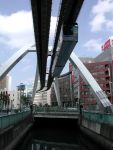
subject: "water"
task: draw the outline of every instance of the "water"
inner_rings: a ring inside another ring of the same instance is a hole
[[[85,139],[88,137],[83,137],[83,135],[80,135],[80,133],[75,134],[74,130],[73,132],[68,130],[63,130],[43,129],[39,128],[41,129],[35,130],[37,129],[33,130],[32,131],[26,138],[26,141],[24,141],[24,145],[23,143],[19,150],[98,150],[102,149],[100,148],[93,143],[93,144]]]
[[[18,150],[100,150],[99,146],[94,143],[86,136],[81,133],[76,123],[72,122],[69,123],[71,124],[66,126],[66,122],[64,121],[63,120],[62,125],[58,126],[59,125],[59,121],[57,122],[51,122],[50,120],[50,124],[46,124],[49,123],[45,121],[45,122],[40,124],[40,121],[39,121],[28,134],[24,140],[24,141],[21,145]],[[56,127],[55,125],[56,123]]]

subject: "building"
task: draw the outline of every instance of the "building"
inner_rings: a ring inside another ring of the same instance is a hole
[[[32,96],[33,88],[33,83],[25,85],[25,95],[28,96],[30,96],[28,95]]]
[[[87,68],[99,84],[100,86],[107,95],[110,101],[113,102],[112,95],[112,90],[110,86],[111,80],[111,66],[110,62],[106,61],[104,62],[87,63],[84,63]],[[78,104],[79,99],[80,100],[84,107],[84,108],[91,107],[97,107],[96,104],[96,100],[94,96],[93,97],[93,93],[89,85],[87,84],[86,83],[81,76],[78,69],[76,68],[73,74],[76,76],[71,75],[73,76],[72,77],[73,91],[74,98]],[[71,67],[70,67],[71,69],[73,68]]]
[[[53,106],[57,106],[58,105],[56,95],[54,87],[54,85],[52,83],[51,90],[51,105]]]
[[[74,102],[73,100],[72,89],[71,76],[71,72],[70,72],[66,74],[65,74],[58,78],[58,82],[60,91],[60,99],[63,107],[64,106],[73,106]],[[51,103],[53,106],[58,105],[57,102],[56,96],[54,88],[54,87],[52,84],[51,91]]]
[[[34,99],[33,105],[34,104],[39,105],[43,105],[42,106],[49,104],[47,105],[51,105],[50,95],[51,91],[51,89],[47,91],[36,92]],[[40,81],[38,81],[38,85],[37,89],[41,88],[40,87]]]
[[[109,61],[111,65],[111,68],[112,72],[111,70],[112,82],[113,82],[113,37],[111,38],[108,40],[107,39],[107,43],[106,41],[103,47],[102,45],[102,53],[95,58],[95,62],[108,61]],[[113,88],[113,83],[112,85]]]
[[[112,90],[110,86],[111,80],[111,73],[110,75],[111,70],[111,66],[110,62],[104,61],[106,62],[101,62],[89,63],[85,63],[85,65],[90,72],[96,80],[100,86],[106,94],[108,97],[108,98],[111,102],[111,103],[113,102],[112,95]],[[93,97],[93,93],[89,85],[85,83],[81,76],[79,74],[79,76],[78,84],[76,79],[77,86],[79,83],[80,96],[81,102],[84,106],[84,108],[90,107],[94,108],[98,107],[96,105],[96,100],[94,96]]]
[[[109,85],[111,96],[112,96],[111,101],[113,105],[113,37],[111,37],[104,43],[106,44],[102,45],[102,53],[95,58],[95,61],[99,63],[102,61],[108,61],[110,65],[110,69],[108,70],[110,78],[110,80],[108,77],[109,82],[108,87]]]
[[[12,109],[16,108],[16,109],[20,108],[20,92],[16,90],[12,90],[14,91],[10,91],[7,93],[11,96],[9,97],[10,99],[10,108]]]
[[[113,102],[112,89],[111,85],[112,81],[112,75],[111,64],[109,61],[106,61],[102,62],[98,62],[88,63],[84,63],[87,68],[96,80],[100,86],[107,95],[109,100],[110,100],[112,104]],[[93,97],[93,93],[89,85],[87,84],[86,83],[81,76],[78,69],[76,68],[73,74],[72,73],[72,77],[73,91],[74,99],[76,99],[77,104],[80,98],[82,105],[83,103],[84,108],[91,107],[91,108],[95,108],[97,107],[96,102],[96,100],[94,96]],[[70,68],[72,68],[71,66]],[[74,77],[73,75],[74,73]]]
[[[93,76],[99,84],[108,97],[108,98],[113,105],[113,90],[112,92],[113,86],[113,50],[113,39],[109,39],[102,47],[102,53],[100,54],[95,58],[91,60],[87,58],[83,58],[81,59],[82,61]],[[85,83],[83,79],[80,75],[80,73],[78,69],[73,67],[72,63],[71,65],[70,63],[69,70],[72,71],[72,75],[71,79],[73,87],[73,94],[78,104],[79,99],[82,104],[83,104],[84,108],[97,108],[98,110],[98,106],[96,105],[96,101],[95,97],[94,97],[91,89],[88,84]]]
[[[48,104],[49,106],[50,104],[50,90],[42,92],[40,92],[36,93],[35,96],[33,104],[39,105],[43,106]]]
[[[6,75],[3,79],[0,80],[0,91],[11,91],[12,77],[10,75]]]
[[[80,98],[80,92],[79,94],[80,87],[80,83],[79,83],[81,80],[80,73],[78,69],[76,68],[78,67],[74,67],[70,62],[69,67],[69,71],[71,72],[71,76],[72,88],[74,103],[74,105],[77,106],[79,102],[78,98],[79,100]],[[84,57],[86,58],[82,57],[81,56],[80,60],[85,63],[87,62],[88,63],[93,63],[94,61],[94,59],[89,57]]]

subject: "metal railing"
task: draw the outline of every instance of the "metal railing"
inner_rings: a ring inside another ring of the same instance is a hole
[[[89,120],[92,121],[96,122],[101,123],[113,124],[113,114],[108,113],[104,113],[86,110],[82,110],[82,115],[84,118]],[[66,113],[71,112],[78,112],[79,114],[79,109],[75,107],[49,107],[51,106],[47,107],[41,107],[35,106],[33,109],[33,113],[36,114],[36,113],[45,112],[45,113],[48,112],[68,112]]]
[[[48,106],[50,107],[34,107],[33,112],[33,113],[44,112],[78,112],[78,108],[64,107],[52,107]]]
[[[82,112],[82,116],[87,119],[95,122],[102,123],[113,124],[113,114],[107,113],[106,114],[104,113],[91,111],[87,111],[83,110]]]
[[[14,125],[19,122],[23,120],[28,116],[29,116],[31,112],[29,111],[24,111],[26,112],[21,112],[13,114],[8,115],[0,116],[0,129],[2,129],[11,126],[9,125]]]

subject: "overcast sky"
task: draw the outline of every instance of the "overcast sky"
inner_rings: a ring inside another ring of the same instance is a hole
[[[84,0],[84,3],[82,9],[80,13],[77,21],[79,26],[79,40],[74,50],[77,55],[79,56],[94,57],[101,53],[101,46],[107,39],[113,35],[113,0]],[[17,51],[24,46],[31,44],[31,45],[34,44],[34,36],[31,11],[30,0],[0,0],[0,61],[1,65],[3,63]],[[25,56],[23,60],[18,63],[9,73],[12,77],[12,87],[14,88],[20,83],[30,83],[34,80],[36,65],[36,55],[33,53],[29,53],[29,54]],[[60,0],[53,0],[52,13],[51,21],[51,25],[50,40],[49,45],[50,49],[53,43],[54,32],[57,18],[56,17],[58,13],[59,1]],[[64,72],[68,70],[66,66]]]

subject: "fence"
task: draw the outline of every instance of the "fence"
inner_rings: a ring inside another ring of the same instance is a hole
[[[110,113],[107,114],[98,112],[90,111],[84,111],[83,109],[82,114],[82,116],[87,119],[95,122],[102,123],[113,124],[113,114],[108,114]]]
[[[27,116],[29,116],[31,112],[29,111],[25,111],[27,112],[21,112],[17,113],[4,116],[0,116],[0,129],[5,128],[11,125],[14,125],[20,121],[24,120]]]
[[[33,110],[34,113],[43,112],[78,112],[78,109],[77,108],[73,108],[69,107],[71,108],[67,107],[49,107],[51,106],[47,107],[37,107],[35,106]]]

